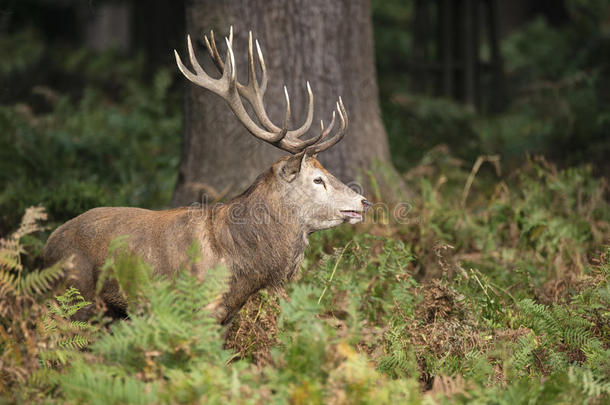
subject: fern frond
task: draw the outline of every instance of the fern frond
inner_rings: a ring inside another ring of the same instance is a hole
[[[0,269],[12,270],[20,273],[23,269],[20,259],[20,255],[25,251],[20,243],[20,239],[24,236],[45,228],[37,222],[41,220],[46,220],[47,216],[43,207],[29,207],[22,218],[19,228],[8,237],[0,239]]]
[[[605,381],[595,376],[590,369],[570,368],[568,372],[568,377],[571,383],[575,383],[581,386],[582,390],[589,398],[598,397],[602,395],[610,395],[610,381]]]
[[[75,287],[70,287],[64,294],[56,297],[57,303],[49,303],[48,306],[52,313],[66,319],[75,314],[78,310],[91,304],[91,302],[86,301]]]
[[[555,336],[559,334],[562,328],[557,319],[552,314],[550,310],[544,305],[535,303],[532,299],[525,299],[518,302],[518,305],[527,320],[529,321],[530,325],[535,332],[540,333],[544,333]]]
[[[20,239],[24,236],[44,228],[37,222],[46,219],[46,214],[43,207],[30,207],[25,212],[18,230],[7,238],[0,239],[0,297],[5,297],[9,294],[21,295],[24,291],[26,295],[33,295],[40,292],[42,289],[49,290],[50,286],[49,282],[57,276],[57,270],[53,269],[48,271],[29,273],[26,277],[22,277],[23,266],[21,262],[21,254],[25,253],[25,248],[20,244]],[[4,307],[1,303],[0,307]]]
[[[72,373],[61,377],[62,387],[62,391],[65,392],[67,398],[77,398],[79,403],[100,404],[120,403],[125,404],[146,404],[158,402],[158,387],[155,382],[147,384],[131,376],[121,374],[117,375],[117,370],[106,367],[88,367],[84,364],[76,364]]]
[[[546,366],[551,370],[557,371],[560,370],[565,370],[569,364],[569,360],[567,355],[563,352],[557,351],[549,348],[546,357]]]
[[[57,364],[64,366],[68,364],[70,360],[74,358],[76,352],[70,349],[60,348],[52,349],[41,351],[40,356],[40,362],[42,366],[48,368],[53,366]]]
[[[19,256],[22,252],[22,249],[18,242],[12,239],[8,240],[2,239],[0,242],[2,247],[0,249],[0,269],[12,270],[15,271],[22,271],[22,266],[19,260]]]
[[[70,328],[74,330],[88,330],[92,329],[92,325],[90,323],[81,321],[71,321],[69,324]]]
[[[43,316],[42,320],[43,330],[45,334],[49,334],[50,332],[55,331],[58,329],[58,324],[56,320],[52,318],[47,316]]]
[[[401,327],[394,325],[384,334],[387,341],[386,354],[378,361],[378,369],[393,377],[412,376],[417,374],[417,367],[416,358],[413,346],[410,344],[409,340],[405,338],[405,330]]]
[[[32,296],[41,294],[49,291],[53,288],[53,284],[61,279],[64,273],[64,262],[59,262],[48,268],[42,270],[30,272],[24,277],[21,280],[19,289],[28,295]]]
[[[88,339],[84,337],[79,335],[76,335],[69,338],[64,339],[58,342],[59,346],[66,348],[77,349],[81,349],[85,347],[89,344],[89,340]]]
[[[33,371],[28,380],[28,385],[38,387],[48,386],[56,384],[58,376],[58,373],[54,370],[45,367],[41,367]]]
[[[0,268],[0,297],[6,297],[9,293],[16,294],[18,287],[17,275],[9,271],[1,270]]]
[[[44,229],[44,227],[37,222],[44,221],[48,218],[44,207],[40,206],[32,206],[27,208],[25,213],[22,218],[21,223],[17,231],[14,232],[11,236],[13,239],[18,240],[24,236]]]
[[[528,334],[520,337],[515,345],[515,349],[511,358],[513,367],[519,372],[521,372],[525,370],[531,366],[533,362],[533,357],[532,355],[534,351],[539,345],[539,344],[535,337],[532,333]]]
[[[577,348],[582,348],[590,338],[589,331],[581,329],[573,328],[567,328],[562,331],[563,340],[570,346]]]

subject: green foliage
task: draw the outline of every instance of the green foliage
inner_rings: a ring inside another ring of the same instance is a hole
[[[271,402],[321,403],[461,402],[506,403],[604,402],[609,397],[610,353],[610,249],[601,247],[609,234],[610,212],[603,197],[607,185],[593,178],[588,168],[559,170],[542,159],[532,159],[512,177],[499,181],[482,174],[473,181],[465,205],[459,197],[469,172],[438,149],[425,157],[419,169],[427,171],[426,178],[406,178],[421,197],[409,213],[417,221],[338,228],[312,235],[300,279],[289,285],[283,299],[270,294],[255,302],[255,310],[244,309],[255,332],[247,339],[253,350],[269,351],[267,356],[251,352],[245,357],[223,348],[223,331],[205,308],[226,289],[226,270],[214,269],[200,280],[182,269],[171,280],[153,277],[147,264],[129,252],[127,238],[113,240],[100,282],[115,278],[128,300],[128,320],[114,322],[108,331],[99,329],[100,319],[89,322],[75,322],[69,317],[88,304],[73,288],[49,301],[41,296],[37,308],[13,314],[14,326],[32,318],[28,333],[0,342],[3,363],[29,370],[20,380],[17,374],[4,374],[9,384],[2,389],[12,400],[102,403],[190,403],[203,401],[216,403]],[[2,253],[13,270],[37,251],[20,248],[20,254]],[[25,238],[28,229],[38,229],[32,212],[18,233]],[[196,244],[186,252],[194,263],[201,259]],[[276,325],[276,331],[266,330],[262,325]]]
[[[145,404],[154,403],[157,396],[157,388],[155,383],[147,384],[131,376],[125,375],[119,370],[115,368],[101,366],[91,367],[90,365],[78,362],[74,364],[73,369],[74,372],[67,378],[62,379],[61,384],[63,391],[68,398],[78,398],[79,402],[91,404]]]
[[[82,308],[92,303],[86,301],[82,296],[78,290],[71,286],[64,294],[56,297],[57,305],[50,305],[51,314],[52,313],[63,318],[69,318]],[[87,324],[76,322],[73,325],[82,327]]]
[[[77,289],[69,287],[64,294],[55,297],[56,302],[50,302],[48,305],[50,312],[42,317],[42,322],[44,334],[49,342],[39,355],[41,364],[48,369],[54,369],[65,366],[76,358],[79,350],[86,348],[97,331],[95,326],[87,322],[72,320],[71,318],[76,312],[92,303],[85,300]],[[55,383],[56,373],[50,372],[45,375],[44,370],[37,373],[33,379],[37,383],[51,382]]]
[[[63,267],[66,263],[58,263],[48,269],[30,271],[23,266],[22,257],[26,252],[26,247],[21,241],[29,235],[44,229],[38,222],[48,217],[43,207],[30,207],[25,212],[18,230],[6,239],[0,239],[0,297],[4,303],[0,307],[8,306],[11,299],[19,300],[28,297],[37,296],[49,291],[54,283],[63,275]]]
[[[391,324],[384,337],[385,343],[387,347],[384,356],[379,359],[378,366],[380,371],[387,374],[393,378],[409,378],[417,377],[419,373],[415,352],[406,332],[405,326],[395,322],[395,324]]]
[[[90,323],[71,320],[71,316],[80,309],[91,304],[85,301],[76,289],[70,288],[54,300],[50,298],[52,292],[57,290],[61,278],[72,269],[69,262],[61,262],[49,268],[41,270],[31,270],[24,265],[24,259],[36,255],[36,251],[26,248],[22,241],[27,237],[31,237],[44,228],[38,221],[46,219],[46,213],[42,207],[31,207],[26,210],[19,228],[9,237],[0,241],[0,362],[2,366],[0,388],[0,392],[15,401],[22,402],[51,391],[56,387],[58,372],[75,359],[80,350],[85,348],[99,329]]]
[[[603,375],[610,371],[610,351],[604,348],[602,341],[595,337],[593,331],[594,324],[588,320],[573,313],[566,307],[556,306],[549,308],[544,305],[537,304],[530,299],[526,299],[517,303],[520,311],[521,322],[536,334],[522,337],[519,341],[517,353],[514,359],[514,369],[521,373],[527,370],[532,371],[536,369],[543,373],[549,370],[567,370],[571,363],[583,364],[587,366],[587,373],[594,372],[598,375]]]
[[[19,228],[8,237],[0,240],[0,313],[6,316],[18,307],[25,301],[37,298],[49,292],[55,283],[64,275],[64,269],[69,263],[58,263],[49,268],[41,270],[29,270],[23,263],[24,256],[29,253],[23,241],[29,236],[45,228],[38,222],[44,220],[47,216],[43,207],[29,207],[22,218]]]
[[[181,128],[178,94],[169,91],[174,79],[167,69],[160,69],[150,82],[144,82],[141,76],[141,64],[110,53],[95,54],[85,51],[71,52],[66,55],[57,50],[60,55],[45,64],[44,69],[36,65],[29,68],[70,75],[83,74],[83,85],[74,90],[41,86],[26,88],[24,99],[12,105],[0,105],[0,233],[16,226],[15,219],[10,213],[20,212],[30,205],[44,203],[52,221],[63,222],[93,207],[107,205],[127,205],[157,208],[165,206],[170,199],[178,161],[178,150]],[[5,45],[18,49],[25,48],[22,41],[12,40]],[[116,83],[116,77],[122,77],[120,89],[110,85],[108,81]],[[79,91],[75,98],[71,91]]]
[[[107,282],[115,279],[118,284],[121,292],[128,302],[134,302],[151,287],[150,282],[150,278],[152,274],[152,269],[149,264],[136,255],[130,252],[128,245],[128,235],[124,235],[112,240],[109,246],[109,255],[103,266],[100,269],[100,274],[97,283],[96,292],[100,293]]]
[[[12,35],[4,35],[0,36],[0,53],[4,56],[0,62],[0,83],[10,76],[16,72],[23,72],[40,58],[43,52],[43,44],[36,33],[31,29],[27,29],[19,31]],[[19,44],[19,46],[14,45]]]
[[[605,0],[574,0],[564,1],[570,22],[553,27],[541,17],[528,22],[501,40],[500,46],[504,65],[508,102],[502,114],[488,114],[484,104],[482,111],[476,112],[453,101],[414,94],[420,71],[412,66],[417,63],[412,36],[415,1],[372,1],[377,68],[383,119],[388,132],[393,160],[401,170],[412,167],[423,153],[441,144],[447,145],[455,156],[471,161],[481,154],[499,154],[507,161],[518,163],[522,160],[525,152],[542,154],[570,165],[593,163],[601,170],[607,171],[607,157],[610,151],[606,137],[610,130],[610,83],[608,74],[610,42],[608,23],[610,4]],[[497,100],[496,86],[483,82],[484,92],[492,90],[485,98]],[[434,5],[431,20],[435,21]],[[434,58],[434,52],[429,49],[428,53]]]

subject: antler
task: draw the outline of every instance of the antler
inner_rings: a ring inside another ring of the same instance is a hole
[[[260,86],[257,78],[253,53],[252,33],[249,31],[248,62],[249,67],[248,82],[245,86],[236,80],[235,60],[232,48],[233,42],[233,32],[231,26],[229,38],[224,37],[227,47],[227,54],[223,62],[218,51],[213,31],[210,32],[210,39],[204,35],[205,43],[211,58],[222,75],[221,79],[213,79],[206,73],[196,59],[190,36],[186,36],[190,61],[195,74],[185,67],[175,49],[174,51],[178,67],[185,77],[194,83],[211,91],[225,99],[236,116],[252,135],[286,151],[295,154],[307,149],[307,153],[316,154],[333,146],[344,136],[347,125],[347,114],[340,97],[337,106],[337,110],[341,123],[340,131],[329,139],[326,139],[334,126],[335,118],[334,110],[331,123],[326,130],[322,121],[320,134],[305,140],[300,139],[310,128],[313,118],[314,98],[308,81],[307,88],[309,99],[309,105],[306,119],[301,127],[293,130],[288,129],[291,123],[291,115],[290,102],[286,86],[284,86],[284,91],[286,102],[284,125],[280,128],[270,120],[264,107],[263,99],[267,86],[267,73],[262,51],[256,39],[257,54],[262,73],[262,78]],[[258,126],[247,113],[242,102],[241,97],[247,100],[252,107],[258,120],[263,127]]]

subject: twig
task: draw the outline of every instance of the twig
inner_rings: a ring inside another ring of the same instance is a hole
[[[461,206],[464,207],[471,187],[475,177],[479,170],[481,166],[484,162],[489,162],[493,164],[495,168],[498,175],[500,175],[500,165],[499,167],[500,155],[483,155],[478,157],[467,179],[462,195]]]
[[[353,240],[352,238],[345,246],[338,257],[330,277],[323,290],[319,298],[317,303],[320,304],[321,301],[330,284],[331,283],[339,263],[344,253]]]

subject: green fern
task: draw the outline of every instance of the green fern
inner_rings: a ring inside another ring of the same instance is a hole
[[[64,366],[70,361],[76,358],[79,350],[86,348],[91,341],[97,330],[90,322],[73,321],[69,318],[82,308],[91,304],[91,303],[85,300],[76,288],[71,287],[63,294],[55,297],[55,302],[48,302],[49,313],[42,316],[42,331],[47,338],[47,344],[45,348],[40,351],[40,362],[44,367],[51,368],[58,366]],[[88,335],[82,335],[83,331]]]
[[[559,334],[561,330],[559,322],[548,309],[545,305],[535,303],[532,299],[524,299],[517,304],[522,312],[526,325],[527,326],[532,328],[536,333],[546,333],[555,336]]]
[[[21,257],[26,251],[21,242],[23,237],[39,231],[45,228],[39,222],[45,220],[47,216],[43,207],[31,207],[26,210],[18,229],[6,239],[0,239],[0,302],[7,303],[9,298],[34,297],[50,291],[56,282],[60,280],[68,263],[60,262],[49,268],[37,271],[32,271],[25,273]]]
[[[61,262],[47,269],[36,271],[30,271],[24,263],[30,263],[33,256],[25,244],[37,241],[31,234],[44,228],[38,223],[47,216],[41,207],[32,207],[26,211],[20,226],[10,237],[0,240],[0,365],[0,393],[4,394],[15,389],[13,400],[23,403],[30,402],[30,396],[42,395],[56,391],[59,373],[77,359],[81,351],[93,340],[98,328],[89,323],[69,320],[71,316],[83,306],[89,305],[75,288],[71,288],[54,300],[49,297],[64,275],[64,271],[70,267],[70,260]]]
[[[556,306],[551,309],[543,305],[534,303],[530,298],[519,302],[519,306],[522,312],[526,326],[531,327],[537,334],[544,334],[553,341],[565,343],[573,348],[582,348],[590,338],[590,332],[591,324],[589,321],[569,312],[566,308]]]
[[[74,402],[100,405],[113,404],[150,404],[156,402],[158,387],[157,382],[146,383],[131,375],[126,375],[120,368],[101,364],[92,367],[81,360],[73,364],[71,374],[59,378],[63,395],[67,398],[72,398]]]
[[[175,279],[153,278],[146,282],[152,288],[142,289],[140,299],[129,307],[130,322],[117,322],[112,327],[112,333],[102,335],[96,342],[88,346],[90,353],[96,360],[96,366],[92,368],[80,354],[66,375],[59,379],[60,388],[64,399],[73,402],[102,403],[151,403],[162,394],[161,387],[153,380],[161,376],[168,379],[163,386],[164,393],[181,387],[188,391],[177,392],[173,396],[189,397],[189,391],[183,384],[187,382],[212,387],[225,371],[217,366],[227,364],[231,354],[223,350],[219,325],[204,307],[226,289],[227,275],[226,269],[209,270],[206,281],[197,280],[187,272],[180,272]],[[122,272],[130,271],[130,261],[115,261],[115,270],[120,278]],[[79,349],[86,341],[73,338],[62,343],[64,347]],[[201,380],[202,372],[216,370],[208,379]]]
[[[418,375],[417,361],[413,347],[409,344],[408,336],[404,336],[406,332],[405,328],[397,324],[393,324],[384,335],[386,342],[385,354],[380,359],[378,363],[378,369],[383,372],[394,378],[414,377]]]
[[[128,304],[143,296],[150,287],[150,283],[152,272],[151,266],[138,256],[133,253],[128,246],[129,235],[123,235],[111,240],[109,247],[109,255],[101,269],[97,282],[97,292],[99,293],[107,281],[112,280],[117,280],[121,293],[127,298]]]
[[[26,294],[32,296],[39,295],[49,291],[56,285],[54,284],[63,277],[66,266],[66,262],[59,262],[50,267],[39,271],[31,272],[24,277],[18,287],[17,291],[22,291]]]
[[[55,297],[58,304],[49,303],[49,308],[53,314],[57,315],[65,319],[69,318],[82,308],[91,304],[91,302],[86,301],[75,287],[69,287],[64,294]]]
[[[517,375],[521,375],[527,372],[533,365],[534,361],[533,354],[540,344],[533,333],[528,334],[520,337],[514,346],[513,353],[509,360],[513,371]]]
[[[536,335],[535,339],[539,342],[539,347],[544,350],[544,355],[539,358],[538,366],[543,367],[540,371],[553,371],[566,370],[570,364],[576,360],[570,360],[568,354],[575,354],[582,353],[584,360],[576,361],[580,364],[588,366],[595,370],[602,371],[603,369],[610,370],[610,350],[606,350],[598,338],[592,335],[592,326],[591,322],[565,307],[559,306],[549,307],[532,302],[529,298],[518,303],[521,313],[522,320],[525,325],[533,329]],[[525,366],[527,362],[523,352],[518,350],[515,356],[516,360],[515,365],[517,369]]]
[[[568,376],[571,383],[574,383],[579,385],[588,398],[592,398],[599,397],[603,395],[610,396],[610,382],[607,377],[604,381],[601,377],[594,376],[591,370],[571,367],[568,372]]]

